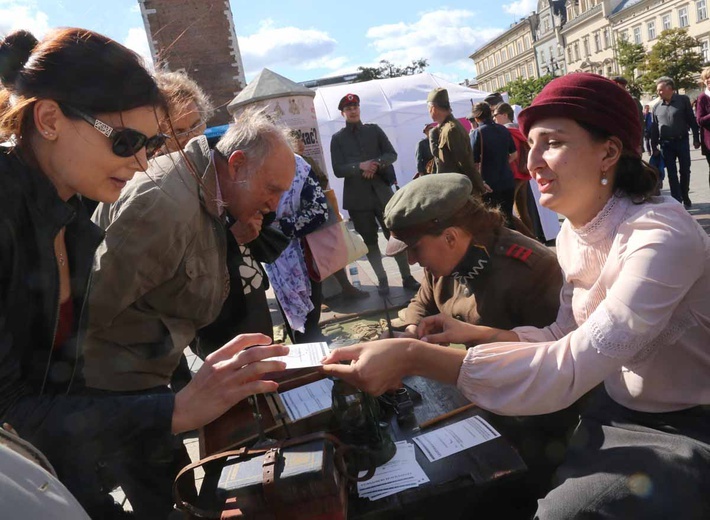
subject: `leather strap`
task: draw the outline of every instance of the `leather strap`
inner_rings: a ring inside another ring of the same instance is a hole
[[[200,518],[219,518],[222,512],[221,510],[211,510],[199,508],[183,499],[180,493],[178,482],[187,474],[191,474],[195,468],[209,465],[223,459],[233,457],[237,460],[263,454],[268,454],[262,465],[264,478],[263,482],[265,497],[269,499],[268,493],[275,493],[277,482],[275,471],[278,458],[282,449],[311,442],[317,440],[329,441],[335,446],[334,461],[336,468],[348,481],[355,482],[369,480],[374,474],[376,468],[373,462],[363,477],[348,474],[345,460],[345,456],[352,451],[360,450],[365,451],[360,448],[345,444],[332,434],[321,432],[316,432],[306,435],[281,441],[274,446],[253,449],[241,446],[237,449],[229,450],[236,445],[229,446],[226,451],[209,456],[185,467],[179,472],[173,484],[173,497],[178,508]],[[267,485],[267,464],[266,459],[270,457],[273,458],[273,464],[269,464],[272,479]]]

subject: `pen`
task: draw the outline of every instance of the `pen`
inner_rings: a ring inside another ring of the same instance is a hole
[[[464,406],[451,411],[424,422],[419,425],[420,429],[424,429],[428,427],[448,419],[452,417],[470,409],[476,406],[475,404],[471,403]]]
[[[387,298],[386,296],[383,296],[384,307],[385,317],[388,329],[388,333],[390,338],[393,337],[393,332],[391,320],[389,310]]]

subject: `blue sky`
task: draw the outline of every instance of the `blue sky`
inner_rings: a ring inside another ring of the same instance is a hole
[[[264,66],[296,81],[300,81],[355,71],[358,66],[371,66],[383,58],[402,66],[422,56],[430,61],[428,71],[455,82],[475,77],[475,68],[468,56],[482,44],[499,34],[517,20],[534,10],[537,0],[525,0],[497,3],[480,0],[452,0],[433,9],[431,1],[418,0],[398,1],[361,0],[349,4],[338,0],[312,0],[251,2],[230,0],[232,11],[248,82]],[[0,35],[19,28],[30,29],[39,37],[50,28],[69,25],[88,28],[106,34],[149,58],[148,45],[137,0],[0,0]]]

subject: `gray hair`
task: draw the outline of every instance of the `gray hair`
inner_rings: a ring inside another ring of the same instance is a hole
[[[154,78],[160,90],[168,101],[170,116],[175,117],[179,117],[183,111],[191,102],[195,103],[203,121],[206,122],[211,119],[214,113],[214,108],[209,98],[202,88],[182,70],[173,72],[167,71],[156,71]]]
[[[288,129],[279,124],[274,123],[266,114],[264,109],[249,108],[242,113],[234,123],[230,125],[228,129],[215,146],[215,150],[223,157],[227,158],[236,151],[241,151],[246,155],[247,171],[250,175],[262,166],[267,156],[279,145],[290,147],[288,139]]]
[[[675,85],[673,79],[667,76],[662,76],[656,80],[656,85],[660,84],[658,83],[663,83],[667,86],[669,86],[673,89],[675,89]]]

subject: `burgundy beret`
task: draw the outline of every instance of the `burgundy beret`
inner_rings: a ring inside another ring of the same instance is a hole
[[[567,118],[597,128],[619,138],[623,145],[624,150],[640,157],[642,136],[641,118],[636,103],[627,91],[612,81],[599,75],[587,73],[573,73],[555,79],[543,88],[529,107],[520,112],[517,119],[521,130],[526,137],[532,126],[540,120],[551,118]]]
[[[344,107],[348,105],[360,105],[360,99],[358,95],[350,93],[348,93],[341,99],[338,105],[338,110],[342,112]]]

